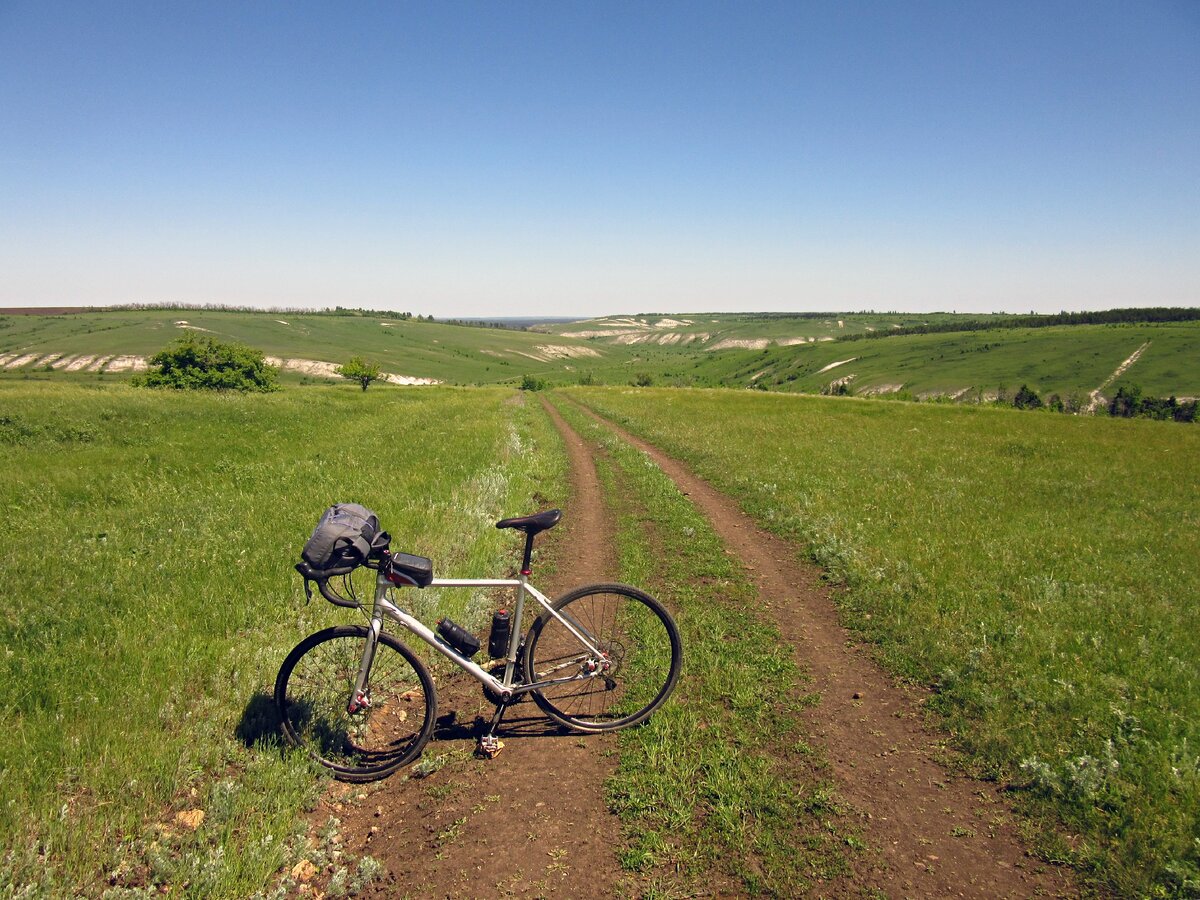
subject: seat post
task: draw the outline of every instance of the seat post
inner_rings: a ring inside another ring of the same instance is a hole
[[[528,577],[531,573],[531,560],[534,535],[531,531],[526,533],[526,539],[521,574]]]
[[[531,565],[533,540],[535,535],[556,525],[561,519],[561,510],[553,509],[529,516],[514,517],[503,519],[496,523],[496,528],[512,528],[523,532],[526,538],[521,573],[525,578],[531,574]]]

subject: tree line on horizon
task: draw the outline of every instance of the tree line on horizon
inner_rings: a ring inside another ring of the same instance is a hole
[[[931,323],[893,328],[889,330],[842,335],[836,339],[841,342],[909,335],[981,331],[1004,329],[1037,328],[1068,325],[1151,324],[1174,322],[1200,321],[1200,308],[1147,307],[1078,312],[1061,312],[1057,314],[1036,314],[990,319],[974,319],[955,322]]]

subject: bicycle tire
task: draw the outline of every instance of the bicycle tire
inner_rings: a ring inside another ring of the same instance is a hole
[[[337,626],[309,635],[292,650],[280,668],[273,693],[285,737],[343,781],[360,782],[381,779],[418,757],[432,734],[436,718],[436,696],[430,673],[418,657],[392,635],[380,635],[368,682],[370,706],[353,714],[348,710],[369,629],[359,626]]]
[[[589,637],[605,655],[608,673],[531,692],[536,703],[550,718],[574,730],[592,732],[615,730],[641,723],[664,703],[675,687],[682,665],[682,645],[676,624],[664,606],[649,595],[628,585],[605,583],[579,587],[554,602],[551,607]],[[525,671],[532,682],[584,672],[592,656],[558,619],[545,611],[533,624],[526,639]]]

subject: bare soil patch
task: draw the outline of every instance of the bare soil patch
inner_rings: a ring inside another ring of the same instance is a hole
[[[868,850],[850,861],[855,872],[829,893],[839,896],[861,896],[873,889],[891,897],[981,897],[1080,896],[1073,872],[1046,864],[1029,854],[1020,840],[1013,815],[999,785],[971,778],[942,762],[952,756],[941,736],[924,727],[921,693],[898,687],[874,662],[867,647],[857,641],[840,625],[831,592],[814,566],[799,563],[797,547],[758,527],[734,502],[691,473],[684,465],[597,415],[596,419],[651,457],[710,520],[731,554],[736,556],[757,585],[764,613],[773,617],[784,638],[796,648],[798,661],[810,671],[822,701],[804,711],[813,743],[824,749],[841,796],[859,816]]]

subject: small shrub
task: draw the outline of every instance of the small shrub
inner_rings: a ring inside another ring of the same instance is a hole
[[[238,343],[224,343],[207,336],[188,335],[176,341],[149,359],[150,366],[158,368],[133,378],[132,383],[137,386],[160,388],[225,391],[229,390],[267,392],[278,390],[278,369],[266,364],[262,352]]]
[[[358,382],[365,393],[372,381],[379,380],[381,373],[379,365],[365,360],[359,356],[351,357],[349,362],[335,369],[336,373],[349,380]]]
[[[356,894],[360,892],[373,882],[381,877],[386,871],[384,865],[372,856],[364,856],[358,861],[356,873],[352,878],[349,886],[352,894]]]
[[[1012,401],[1014,407],[1021,409],[1037,409],[1043,407],[1043,401],[1036,391],[1030,388],[1026,384],[1022,384]]]
[[[1142,402],[1141,389],[1136,386],[1127,387],[1121,386],[1109,405],[1109,412],[1111,416],[1128,418],[1137,415]]]

